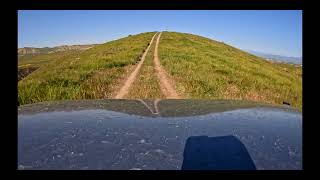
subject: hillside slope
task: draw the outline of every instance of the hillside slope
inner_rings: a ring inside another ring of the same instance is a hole
[[[66,53],[54,61],[51,61],[41,65],[39,69],[20,81],[18,84],[18,100],[20,104],[26,104],[44,101],[71,99],[87,99],[110,98],[123,78],[125,78],[139,59],[139,57],[146,47],[154,34],[150,32],[151,33],[144,33],[101,44],[87,50],[79,52],[71,51],[70,53]]]
[[[44,55],[34,62],[41,62],[45,57],[51,60],[42,64],[38,69],[18,83],[18,99],[20,104],[26,104],[44,101],[71,99],[91,99],[114,98],[131,74],[137,72],[136,77],[125,98],[134,99],[150,98],[155,99],[167,98],[163,92],[163,84],[160,83],[164,76],[159,75],[155,63],[160,61],[160,65],[164,71],[162,74],[167,74],[168,81],[179,95],[179,98],[204,99],[240,99],[275,104],[281,104],[285,101],[302,110],[302,68],[288,64],[270,62],[223,43],[206,38],[190,34],[171,32],[162,32],[155,40],[151,41],[156,32],[150,32],[131,36],[96,46],[83,51],[72,50]],[[142,63],[141,69],[136,72],[138,60]],[[146,57],[144,61],[140,61],[142,54]],[[156,39],[160,41],[156,47],[155,43]],[[157,49],[157,59],[154,54]]]
[[[271,103],[281,104],[285,101],[301,109],[302,105],[302,68],[287,64],[277,63],[273,63],[235,48],[226,44],[202,37],[190,34],[170,32],[163,32],[160,42],[159,49],[161,63],[167,71],[174,79],[176,83],[176,89],[180,94],[184,94],[186,98],[226,99],[243,99]]]
[[[60,46],[49,48],[50,47],[40,48],[26,47],[22,48],[18,48],[18,62],[19,68],[31,67],[39,67],[39,66],[52,60],[55,60],[61,58],[65,58],[63,57],[72,53],[80,53],[78,52],[84,51],[91,48],[95,46],[97,44],[90,44],[88,45],[68,45]]]

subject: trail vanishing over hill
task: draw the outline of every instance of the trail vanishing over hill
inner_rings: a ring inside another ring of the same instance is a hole
[[[286,102],[297,108],[302,109],[302,68],[290,64],[270,62],[221,42],[195,35],[175,32],[148,32],[93,46],[89,49],[72,49],[44,54],[25,55],[19,59],[19,70],[23,68],[36,67],[36,71],[22,71],[31,73],[18,82],[18,99],[20,104],[26,104],[45,101],[72,99],[99,99],[108,98],[143,99],[187,98],[198,99],[228,99],[251,100],[264,103],[279,104]]]
[[[150,49],[148,48],[144,57],[146,57],[146,60],[141,61],[137,69],[141,67],[141,71],[137,74],[135,70],[133,73],[134,77],[138,76],[137,77],[136,81],[133,82],[131,79],[131,75],[127,80],[134,85],[129,90],[128,85],[126,90],[127,96],[121,96],[121,98],[138,99],[175,99],[179,98],[179,97],[174,88],[173,83],[169,76],[165,71],[161,65],[158,55],[158,49],[159,43],[161,36],[161,32],[157,33],[150,44]],[[119,94],[123,93],[120,90]],[[120,97],[115,97],[118,98]]]
[[[120,90],[119,92],[115,97],[115,99],[120,99],[124,98],[125,95],[127,95],[132,84],[134,82],[141,67],[144,62],[146,56],[152,43],[154,39],[154,37],[158,34],[155,34],[152,38],[148,46],[142,56],[140,61],[135,69],[130,75],[125,82],[123,86]]]
[[[165,97],[161,90],[159,80],[157,76],[153,59],[154,59],[154,55],[156,40],[159,35],[159,33],[157,33],[157,34],[150,45],[150,48],[147,54],[144,62],[138,75],[136,80],[131,87],[129,92],[125,98],[128,99],[155,99],[159,98],[161,99],[165,98]]]
[[[173,86],[169,80],[168,76],[164,69],[162,67],[159,60],[158,54],[158,50],[159,42],[161,35],[161,33],[160,33],[157,39],[155,48],[154,57],[154,61],[155,67],[157,74],[158,77],[160,81],[160,86],[163,93],[166,97],[171,99],[175,99],[179,98],[179,97],[176,91]]]

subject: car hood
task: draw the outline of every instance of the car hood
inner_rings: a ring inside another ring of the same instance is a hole
[[[18,169],[103,169],[162,170],[238,170],[243,169],[247,170],[258,169],[302,169],[302,113],[288,106],[276,106],[247,101],[209,100],[78,100],[76,101],[66,101],[46,102],[21,106],[18,107]]]

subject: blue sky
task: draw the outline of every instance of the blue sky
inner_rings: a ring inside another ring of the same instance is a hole
[[[149,31],[160,31],[164,30],[191,33],[203,36],[220,41],[224,41],[226,43],[241,49],[246,49],[286,56],[302,56],[302,11],[298,10],[291,10],[281,11],[277,10],[267,11],[262,10],[250,11],[238,10],[240,11],[223,11],[219,10],[201,11],[197,10],[187,11],[176,10],[166,11],[112,11],[108,10],[104,11],[67,11],[63,10],[47,11],[23,10],[25,11],[18,11],[18,47],[49,47],[68,44],[79,44],[100,43],[124,37],[130,34],[136,34]]]

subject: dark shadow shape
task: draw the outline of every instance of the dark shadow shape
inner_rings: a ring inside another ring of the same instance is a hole
[[[256,170],[255,165],[250,156],[247,150],[243,144],[236,137],[232,136],[209,137],[207,136],[194,136],[188,138],[185,146],[184,153],[184,157],[183,161],[182,170]]]

